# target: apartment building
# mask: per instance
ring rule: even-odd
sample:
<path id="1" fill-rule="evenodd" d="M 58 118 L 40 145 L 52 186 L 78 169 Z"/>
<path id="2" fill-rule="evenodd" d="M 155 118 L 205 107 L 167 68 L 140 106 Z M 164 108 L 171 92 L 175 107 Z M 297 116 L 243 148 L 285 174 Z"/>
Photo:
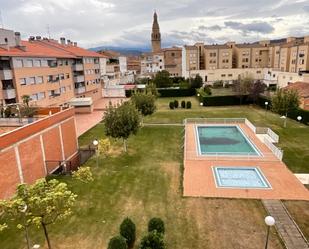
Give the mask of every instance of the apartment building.
<path id="1" fill-rule="evenodd" d="M 160 53 L 146 53 L 142 54 L 141 59 L 141 74 L 147 75 L 156 73 L 165 69 L 164 57 L 164 53 L 162 52 L 158 52 Z"/>
<path id="2" fill-rule="evenodd" d="M 0 45 L 0 78 L 1 82 L 0 99 L 1 104 L 6 104 L 22 102 L 23 95 L 29 95 L 31 99 L 32 105 L 43 106 L 53 106 L 66 105 L 72 97 L 91 97 L 95 100 L 101 98 L 102 94 L 101 90 L 100 59 L 100 55 L 96 53 L 77 47 L 77 43 L 73 43 L 69 41 L 65 44 L 65 39 L 61 38 L 60 43 L 52 39 L 38 37 L 30 37 L 28 41 L 22 41 L 20 38 L 20 33 L 9 30 L 1 30 L 0 31 L 1 36 Z"/>
<path id="3" fill-rule="evenodd" d="M 177 77 L 181 76 L 182 72 L 181 65 L 182 67 L 182 49 L 178 47 L 173 47 L 171 48 L 165 48 L 161 50 L 163 52 L 164 58 L 164 68 L 169 72 L 171 77 Z"/>
<path id="4" fill-rule="evenodd" d="M 228 69 L 232 68 L 232 48 L 226 45 L 207 45 L 203 46 L 202 50 L 199 47 L 199 52 L 204 50 L 203 54 L 200 57 L 200 68 L 207 69 L 205 70 L 224 69 Z"/>

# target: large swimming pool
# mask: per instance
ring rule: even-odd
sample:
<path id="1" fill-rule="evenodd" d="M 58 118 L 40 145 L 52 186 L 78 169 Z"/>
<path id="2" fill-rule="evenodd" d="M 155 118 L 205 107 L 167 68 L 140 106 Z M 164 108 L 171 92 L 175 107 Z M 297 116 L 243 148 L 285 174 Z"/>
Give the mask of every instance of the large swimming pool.
<path id="1" fill-rule="evenodd" d="M 197 125 L 197 136 L 199 153 L 202 155 L 259 155 L 258 151 L 255 147 L 241 130 L 238 126 L 205 126 Z"/>
<path id="2" fill-rule="evenodd" d="M 271 187 L 267 180 L 258 167 L 214 167 L 213 169 L 215 177 L 217 187 L 236 188 L 258 188 L 256 189 L 265 188 L 271 188 Z"/>

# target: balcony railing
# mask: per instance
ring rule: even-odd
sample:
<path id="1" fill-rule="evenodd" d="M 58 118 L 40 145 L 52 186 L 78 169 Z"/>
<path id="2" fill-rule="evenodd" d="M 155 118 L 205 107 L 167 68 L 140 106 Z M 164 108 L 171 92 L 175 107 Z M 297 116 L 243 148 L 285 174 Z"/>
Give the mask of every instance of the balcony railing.
<path id="1" fill-rule="evenodd" d="M 77 75 L 79 76 L 74 76 L 74 82 L 79 83 L 80 82 L 84 82 L 85 80 L 84 75 Z"/>
<path id="2" fill-rule="evenodd" d="M 73 71 L 83 71 L 84 68 L 82 63 L 77 63 L 79 64 L 74 64 L 73 67 Z"/>
<path id="3" fill-rule="evenodd" d="M 6 99 L 12 99 L 16 98 L 16 92 L 14 88 L 6 88 L 8 89 L 3 89 L 3 98 Z"/>
<path id="4" fill-rule="evenodd" d="M 12 70 L 10 69 L 2 69 L 4 70 L 0 70 L 0 79 L 5 80 L 11 80 L 13 78 L 12 75 Z"/>
<path id="5" fill-rule="evenodd" d="M 84 86 L 80 86 L 82 87 L 75 88 L 75 92 L 76 94 L 80 94 L 86 92 L 86 87 Z"/>

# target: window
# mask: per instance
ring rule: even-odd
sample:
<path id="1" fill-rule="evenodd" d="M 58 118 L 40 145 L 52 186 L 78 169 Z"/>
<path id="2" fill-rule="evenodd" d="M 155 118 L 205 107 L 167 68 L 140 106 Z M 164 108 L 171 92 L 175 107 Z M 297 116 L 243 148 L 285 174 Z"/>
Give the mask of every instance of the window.
<path id="1" fill-rule="evenodd" d="M 70 74 L 68 72 L 66 75 L 66 79 L 69 79 L 70 78 Z"/>
<path id="2" fill-rule="evenodd" d="M 63 61 L 62 60 L 58 60 L 58 66 L 63 66 Z"/>
<path id="3" fill-rule="evenodd" d="M 66 87 L 61 87 L 60 90 L 61 93 L 65 93 L 66 91 Z"/>
<path id="4" fill-rule="evenodd" d="M 31 84 L 29 85 L 34 84 L 35 84 L 35 77 L 29 77 L 28 84 Z"/>
<path id="5" fill-rule="evenodd" d="M 26 78 L 20 78 L 20 85 L 26 85 Z"/>
<path id="6" fill-rule="evenodd" d="M 65 65 L 69 65 L 69 64 L 68 60 L 65 60 Z"/>
<path id="7" fill-rule="evenodd" d="M 64 74 L 61 74 L 59 75 L 61 80 L 64 80 L 65 78 Z"/>
<path id="8" fill-rule="evenodd" d="M 175 55 L 174 51 L 173 53 L 172 51 L 171 56 L 174 57 Z"/>
<path id="9" fill-rule="evenodd" d="M 221 77 L 225 77 L 227 75 L 225 74 L 221 74 Z"/>
<path id="10" fill-rule="evenodd" d="M 35 67 L 41 67 L 42 66 L 41 61 L 42 60 L 34 60 L 34 64 L 33 62 L 34 66 Z"/>
<path id="11" fill-rule="evenodd" d="M 37 76 L 35 82 L 36 80 L 36 84 L 40 84 L 43 83 L 43 76 Z"/>
<path id="12" fill-rule="evenodd" d="M 17 59 L 16 62 L 16 66 L 15 64 L 16 68 L 22 68 L 23 66 L 23 60 L 21 59 Z"/>
<path id="13" fill-rule="evenodd" d="M 228 74 L 228 77 L 232 77 L 234 75 L 232 74 Z"/>
<path id="14" fill-rule="evenodd" d="M 30 96 L 31 100 L 35 101 L 38 100 L 38 95 L 37 94 L 33 94 L 31 95 Z"/>
<path id="15" fill-rule="evenodd" d="M 262 72 L 260 71 L 255 72 L 258 74 L 259 74 Z"/>
<path id="16" fill-rule="evenodd" d="M 27 65 L 26 63 L 27 67 L 33 67 L 33 60 L 29 59 L 28 61 L 27 59 Z"/>
<path id="17" fill-rule="evenodd" d="M 45 98 L 45 92 L 41 92 L 37 94 L 37 99 L 40 100 Z"/>

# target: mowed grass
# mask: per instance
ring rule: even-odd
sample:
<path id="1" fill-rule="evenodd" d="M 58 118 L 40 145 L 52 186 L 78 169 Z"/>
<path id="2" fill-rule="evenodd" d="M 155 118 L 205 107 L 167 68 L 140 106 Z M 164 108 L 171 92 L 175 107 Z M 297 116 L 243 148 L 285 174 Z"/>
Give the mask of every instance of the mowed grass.
<path id="1" fill-rule="evenodd" d="M 199 105 L 197 98 L 192 97 L 181 98 L 158 98 L 157 105 L 158 109 L 155 114 L 144 119 L 144 123 L 182 123 L 185 118 L 248 118 L 254 125 L 262 127 L 269 127 L 281 137 L 278 145 L 284 152 L 284 156 L 283 160 L 293 173 L 309 173 L 309 164 L 307 163 L 309 160 L 309 127 L 293 120 L 288 119 L 286 128 L 283 127 L 283 121 L 279 115 L 255 106 L 235 106 L 213 107 L 204 107 Z M 173 110 L 169 110 L 169 101 L 178 100 L 180 105 L 181 100 L 192 101 L 192 109 L 184 109 L 180 108 Z"/>
<path id="2" fill-rule="evenodd" d="M 167 248 L 180 249 L 224 249 L 237 248 L 256 249 L 263 248 L 265 240 L 265 231 L 264 218 L 266 213 L 260 201 L 256 200 L 238 200 L 195 198 L 182 198 L 182 127 L 143 127 L 136 136 L 131 137 L 128 142 L 129 154 L 124 154 L 120 143 L 113 141 L 113 154 L 108 158 L 99 157 L 99 167 L 96 167 L 96 158 L 92 158 L 85 164 L 92 168 L 95 178 L 94 182 L 87 184 L 72 180 L 70 176 L 59 177 L 60 180 L 66 181 L 71 189 L 78 194 L 78 199 L 73 216 L 65 221 L 49 227 L 51 241 L 56 249 L 82 249 L 107 248 L 108 241 L 112 236 L 117 235 L 119 224 L 127 216 L 133 219 L 137 226 L 137 238 L 136 249 L 142 236 L 146 233 L 148 220 L 152 217 L 161 217 L 166 225 L 166 233 L 165 237 Z M 25 248 L 22 233 L 12 229 L 0 234 L 0 248 L 7 249 L 14 249 Z M 103 125 L 99 124 L 80 138 L 81 144 L 87 144 L 95 138 L 103 138 Z M 44 244 L 43 232 L 31 227 L 31 238 L 33 243 Z M 272 230 L 269 248 L 276 249 L 283 248 L 277 234 Z"/>

